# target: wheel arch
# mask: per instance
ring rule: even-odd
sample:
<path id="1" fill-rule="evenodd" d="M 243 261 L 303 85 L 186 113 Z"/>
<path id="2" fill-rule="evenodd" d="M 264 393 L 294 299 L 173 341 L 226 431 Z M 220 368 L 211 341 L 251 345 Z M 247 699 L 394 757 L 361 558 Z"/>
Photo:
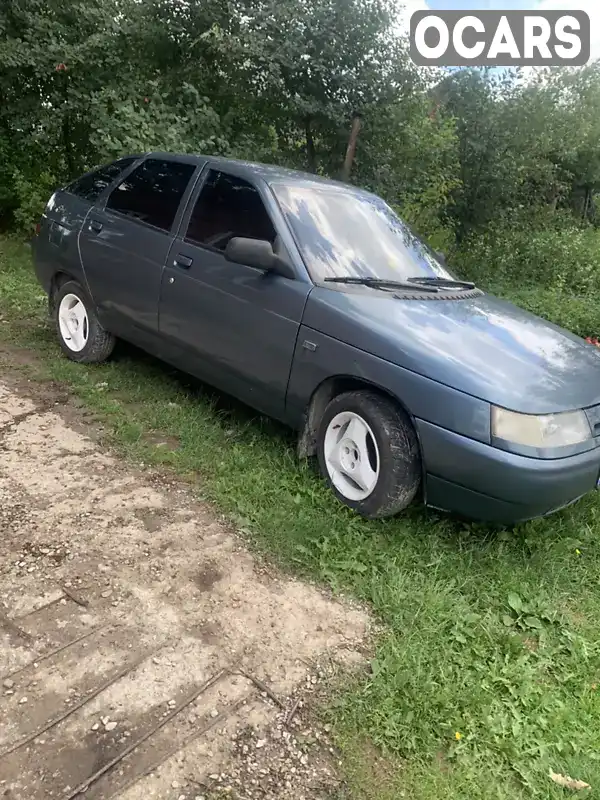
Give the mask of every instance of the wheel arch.
<path id="1" fill-rule="evenodd" d="M 61 287 L 63 285 L 71 280 L 79 282 L 77 278 L 73 274 L 59 268 L 52 276 L 50 284 L 50 290 L 48 294 L 49 311 L 51 315 L 54 311 L 55 305 L 55 298 L 56 294 Z"/>
<path id="2" fill-rule="evenodd" d="M 304 421 L 299 433 L 297 450 L 299 458 L 307 458 L 316 455 L 318 429 L 326 407 L 333 398 L 346 391 L 367 390 L 375 391 L 391 400 L 400 407 L 410 420 L 416 433 L 420 457 L 423 470 L 422 451 L 418 428 L 415 424 L 414 417 L 402 399 L 376 383 L 350 375 L 336 375 L 327 378 L 321 382 L 313 392 L 304 414 Z"/>

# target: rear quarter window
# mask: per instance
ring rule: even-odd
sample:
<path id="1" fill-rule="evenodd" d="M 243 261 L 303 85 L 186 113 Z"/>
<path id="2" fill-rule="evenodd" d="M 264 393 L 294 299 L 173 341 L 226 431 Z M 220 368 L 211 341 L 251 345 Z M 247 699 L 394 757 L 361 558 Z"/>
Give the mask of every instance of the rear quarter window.
<path id="1" fill-rule="evenodd" d="M 101 167 L 80 177 L 65 187 L 65 191 L 87 200 L 91 202 L 95 202 L 103 191 L 128 167 L 136 161 L 136 157 L 127 157 Z"/>

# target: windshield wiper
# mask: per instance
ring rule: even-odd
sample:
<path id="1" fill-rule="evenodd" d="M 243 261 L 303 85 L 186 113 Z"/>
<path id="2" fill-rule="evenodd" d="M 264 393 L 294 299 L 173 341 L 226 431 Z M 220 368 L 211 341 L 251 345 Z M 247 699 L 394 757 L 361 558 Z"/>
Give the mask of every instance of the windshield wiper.
<path id="1" fill-rule="evenodd" d="M 363 285 L 375 288 L 406 289 L 415 291 L 417 289 L 423 292 L 437 293 L 438 289 L 434 286 L 422 285 L 416 286 L 414 282 L 399 281 L 380 279 L 372 277 L 366 277 L 362 278 L 358 277 L 342 276 L 337 277 L 332 277 L 324 278 L 324 282 L 329 282 L 358 285 Z"/>
<path id="2" fill-rule="evenodd" d="M 468 289 L 472 289 L 476 288 L 475 284 L 471 282 L 440 277 L 412 277 L 407 279 L 410 283 L 419 284 L 426 286 L 453 287 Z"/>

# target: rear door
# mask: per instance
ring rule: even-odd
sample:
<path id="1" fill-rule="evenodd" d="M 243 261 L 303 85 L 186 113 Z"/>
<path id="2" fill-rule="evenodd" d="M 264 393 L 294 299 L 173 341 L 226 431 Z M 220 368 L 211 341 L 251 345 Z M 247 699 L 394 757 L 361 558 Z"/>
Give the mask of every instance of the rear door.
<path id="1" fill-rule="evenodd" d="M 32 242 L 38 276 L 45 289 L 49 291 L 52 278 L 56 272 L 63 271 L 75 277 L 85 286 L 86 280 L 82 270 L 78 247 L 78 234 L 92 206 L 106 189 L 128 168 L 136 161 L 137 157 L 133 156 L 105 165 L 82 176 L 64 188 L 55 192 L 48 203 L 41 220 L 39 233 Z"/>
<path id="2" fill-rule="evenodd" d="M 267 186 L 236 175 L 233 170 L 209 169 L 201 186 L 196 190 L 171 251 L 163 276 L 160 305 L 160 332 L 179 352 L 182 366 L 269 415 L 284 418 L 286 390 L 297 336 L 305 304 L 312 285 L 297 263 L 293 239 Z M 229 240 L 235 236 L 269 240 L 280 255 L 285 255 L 298 274 L 294 279 L 228 261 L 223 252 Z"/>
<path id="3" fill-rule="evenodd" d="M 90 290 L 102 323 L 111 332 L 144 346 L 153 344 L 157 332 L 158 304 L 161 275 L 173 237 L 173 232 L 192 186 L 194 176 L 198 167 L 197 160 L 181 157 L 166 158 L 149 156 L 110 191 L 105 203 L 94 207 L 89 214 L 80 235 L 81 255 Z"/>

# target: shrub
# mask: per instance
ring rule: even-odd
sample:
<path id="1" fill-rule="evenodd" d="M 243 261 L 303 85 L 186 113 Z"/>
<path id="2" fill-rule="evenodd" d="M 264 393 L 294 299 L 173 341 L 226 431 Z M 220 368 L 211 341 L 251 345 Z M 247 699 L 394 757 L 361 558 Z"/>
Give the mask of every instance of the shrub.
<path id="1" fill-rule="evenodd" d="M 600 293 L 590 293 L 579 295 L 557 289 L 532 288 L 521 290 L 506 285 L 493 288 L 494 293 L 502 296 L 519 306 L 584 338 L 600 335 Z"/>
<path id="2" fill-rule="evenodd" d="M 56 175 L 49 171 L 42 171 L 30 177 L 18 170 L 14 170 L 13 176 L 16 205 L 13 213 L 15 224 L 20 231 L 28 235 L 32 233 L 50 197 L 61 181 Z"/>
<path id="3" fill-rule="evenodd" d="M 510 285 L 517 291 L 529 288 L 545 289 L 552 288 L 574 294 L 596 293 L 600 292 L 600 231 L 592 227 L 577 226 L 572 217 L 556 215 L 551 221 L 541 219 L 520 220 L 516 218 L 503 220 L 490 226 L 485 232 L 469 237 L 455 254 L 454 260 L 461 273 L 483 286 L 496 285 Z"/>

